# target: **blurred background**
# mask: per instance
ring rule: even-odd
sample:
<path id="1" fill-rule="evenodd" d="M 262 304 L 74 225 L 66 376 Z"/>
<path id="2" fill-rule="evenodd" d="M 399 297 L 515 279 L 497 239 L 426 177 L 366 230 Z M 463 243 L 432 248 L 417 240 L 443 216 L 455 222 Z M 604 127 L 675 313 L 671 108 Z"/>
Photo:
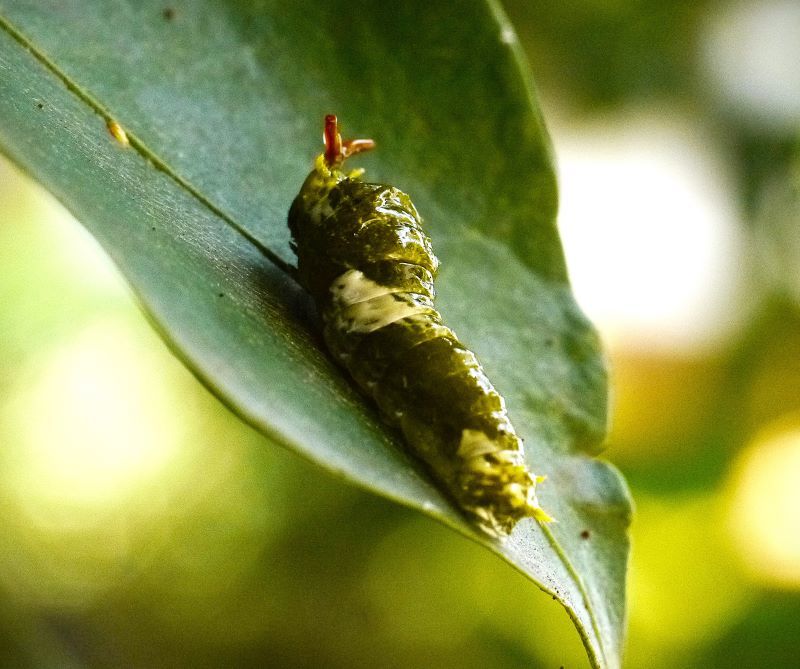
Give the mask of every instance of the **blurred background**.
<path id="1" fill-rule="evenodd" d="M 0 667 L 349 667 L 586 668 L 583 646 L 562 609 L 498 559 L 425 518 L 344 485 L 262 439 L 229 415 L 170 354 L 142 317 L 124 283 L 88 234 L 47 194 L 5 161 L 0 166 Z M 614 422 L 607 455 L 624 472 L 635 496 L 627 668 L 795 667 L 800 657 L 800 203 L 800 5 L 797 0 L 708 1 L 704 0 L 508 0 L 505 4 L 532 66 L 558 158 L 562 196 L 560 224 L 576 297 L 603 334 L 613 370 Z"/>

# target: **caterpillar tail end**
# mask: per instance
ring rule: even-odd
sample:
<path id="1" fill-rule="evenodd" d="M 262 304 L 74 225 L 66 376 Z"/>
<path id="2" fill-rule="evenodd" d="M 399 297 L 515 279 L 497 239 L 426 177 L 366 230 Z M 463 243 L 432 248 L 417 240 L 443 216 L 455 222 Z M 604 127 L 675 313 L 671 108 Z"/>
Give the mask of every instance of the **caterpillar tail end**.
<path id="1" fill-rule="evenodd" d="M 480 529 L 490 536 L 501 540 L 508 536 L 519 521 L 525 518 L 532 518 L 540 523 L 558 522 L 540 506 L 535 491 L 535 485 L 547 477 L 541 477 L 531 476 L 529 480 L 523 483 L 516 481 L 503 484 L 497 493 L 487 500 L 485 504 L 467 506 L 466 509 L 473 518 Z"/>

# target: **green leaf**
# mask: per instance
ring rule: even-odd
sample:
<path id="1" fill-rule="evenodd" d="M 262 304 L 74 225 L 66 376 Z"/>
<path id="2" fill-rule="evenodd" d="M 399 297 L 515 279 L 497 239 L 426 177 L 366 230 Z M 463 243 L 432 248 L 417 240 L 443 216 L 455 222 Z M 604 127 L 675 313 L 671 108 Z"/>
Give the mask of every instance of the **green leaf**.
<path id="1" fill-rule="evenodd" d="M 269 437 L 350 481 L 431 516 L 494 551 L 563 603 L 579 630 L 594 667 L 619 667 L 624 623 L 624 591 L 630 506 L 624 483 L 610 466 L 592 458 L 606 430 L 606 375 L 596 335 L 572 301 L 555 224 L 556 188 L 546 135 L 512 30 L 494 1 L 464 0 L 453 13 L 431 2 L 181 2 L 166 10 L 163 2 L 104 0 L 49 3 L 0 1 L 0 146 L 52 191 L 98 238 L 132 285 L 149 317 L 179 357 L 234 411 Z M 541 502 L 560 522 L 544 528 L 524 520 L 505 543 L 493 542 L 466 523 L 323 351 L 310 300 L 291 279 L 286 210 L 320 149 L 320 121 L 329 111 L 339 114 L 347 135 L 374 137 L 380 148 L 360 161 L 371 180 L 392 183 L 413 195 L 444 266 L 438 282 L 439 305 L 447 321 L 476 352 L 507 402 L 512 419 L 526 442 L 533 470 L 549 476 L 541 489 Z M 124 147 L 106 129 L 113 118 L 127 131 L 131 146 Z"/>

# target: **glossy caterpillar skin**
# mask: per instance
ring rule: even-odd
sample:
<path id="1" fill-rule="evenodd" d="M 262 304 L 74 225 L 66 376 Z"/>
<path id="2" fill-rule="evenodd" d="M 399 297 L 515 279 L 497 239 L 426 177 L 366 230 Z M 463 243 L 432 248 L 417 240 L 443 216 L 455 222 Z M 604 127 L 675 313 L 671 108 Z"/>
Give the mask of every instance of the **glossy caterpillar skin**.
<path id="1" fill-rule="evenodd" d="M 442 321 L 432 302 L 438 261 L 421 226 L 420 218 L 408 195 L 391 186 L 362 182 L 361 171 L 346 172 L 341 168 L 345 157 L 374 147 L 372 140 L 341 141 L 335 116 L 325 117 L 325 152 L 320 155 L 290 209 L 288 221 L 298 259 L 298 279 L 313 298 L 322 320 L 324 338 L 333 357 L 347 369 L 359 387 L 377 403 L 386 422 L 399 427 L 416 456 L 425 462 L 450 495 L 483 530 L 493 536 L 506 535 L 523 516 L 549 522 L 549 516 L 539 507 L 535 493 L 537 478 L 526 467 L 522 444 L 507 416 L 504 401 L 487 378 L 475 356 Z"/>

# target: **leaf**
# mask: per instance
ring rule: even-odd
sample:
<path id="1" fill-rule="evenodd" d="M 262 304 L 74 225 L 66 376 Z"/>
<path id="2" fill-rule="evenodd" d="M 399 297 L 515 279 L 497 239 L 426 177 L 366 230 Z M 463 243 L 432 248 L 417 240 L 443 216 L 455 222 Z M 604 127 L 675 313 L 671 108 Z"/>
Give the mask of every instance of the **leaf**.
<path id="1" fill-rule="evenodd" d="M 564 604 L 580 633 L 595 667 L 619 667 L 624 621 L 624 592 L 630 506 L 624 483 L 610 466 L 592 458 L 606 430 L 606 375 L 596 336 L 572 300 L 555 225 L 556 187 L 545 130 L 511 29 L 494 1 L 465 0 L 454 15 L 429 2 L 185 2 L 166 8 L 162 2 L 79 1 L 69 3 L 0 1 L 0 146 L 52 191 L 99 239 L 131 284 L 150 318 L 176 353 L 223 402 L 270 438 L 358 485 L 430 515 L 500 555 Z M 541 502 L 560 522 L 546 528 L 524 520 L 505 544 L 493 542 L 466 523 L 324 353 L 309 299 L 291 279 L 286 210 L 320 148 L 320 121 L 327 112 L 337 112 L 350 136 L 374 136 L 380 149 L 360 161 L 371 180 L 391 183 L 410 193 L 426 221 L 443 266 L 438 286 L 443 316 L 480 357 L 490 377 L 507 398 L 511 417 L 527 444 L 532 468 L 550 477 L 541 488 Z M 127 133 L 128 147 L 107 130 L 113 120 Z"/>

